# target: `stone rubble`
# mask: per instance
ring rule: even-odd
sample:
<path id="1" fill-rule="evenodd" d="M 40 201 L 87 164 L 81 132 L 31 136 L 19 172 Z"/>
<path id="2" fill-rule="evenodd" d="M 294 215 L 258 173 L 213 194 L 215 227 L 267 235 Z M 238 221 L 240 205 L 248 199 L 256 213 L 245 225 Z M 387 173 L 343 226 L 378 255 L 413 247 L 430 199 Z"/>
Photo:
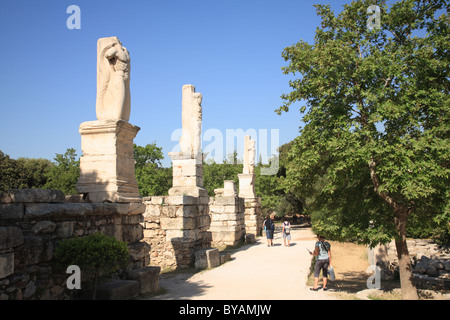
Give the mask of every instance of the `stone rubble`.
<path id="1" fill-rule="evenodd" d="M 406 241 L 413 264 L 413 272 L 414 282 L 417 287 L 423 289 L 446 290 L 450 290 L 450 252 L 449 248 L 441 247 L 429 239 L 411 239 Z M 369 263 L 373 265 L 375 264 L 381 267 L 381 273 L 382 279 L 393 279 L 398 271 L 398 260 L 394 240 L 389 243 L 384 245 L 379 245 L 372 249 L 369 248 Z"/>

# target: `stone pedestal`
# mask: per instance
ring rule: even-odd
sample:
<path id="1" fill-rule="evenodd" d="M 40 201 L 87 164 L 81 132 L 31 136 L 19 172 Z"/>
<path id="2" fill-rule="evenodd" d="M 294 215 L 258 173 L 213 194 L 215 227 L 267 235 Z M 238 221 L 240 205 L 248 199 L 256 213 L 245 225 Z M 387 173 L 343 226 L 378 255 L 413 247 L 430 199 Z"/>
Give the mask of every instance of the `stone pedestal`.
<path id="1" fill-rule="evenodd" d="M 207 191 L 203 187 L 203 173 L 202 169 L 203 161 L 203 153 L 198 153 L 194 158 L 181 152 L 170 152 L 169 155 L 172 159 L 173 175 L 173 186 L 168 192 L 170 196 L 179 196 L 186 195 L 196 197 L 208 197 Z"/>
<path id="2" fill-rule="evenodd" d="M 123 120 L 103 120 L 99 121 L 91 121 L 85 122 L 80 125 L 79 131 L 81 135 L 81 146 L 83 155 L 80 159 L 80 177 L 76 186 L 78 192 L 89 195 L 89 201 L 94 202 L 142 202 L 139 192 L 135 174 L 134 152 L 133 147 L 133 140 L 140 128 L 129 123 Z"/>
<path id="3" fill-rule="evenodd" d="M 213 203 L 210 205 L 211 225 L 210 230 L 212 238 L 212 242 L 213 246 L 226 245 L 234 246 L 244 241 L 246 230 L 244 212 L 244 200 L 236 196 L 216 196 Z"/>
<path id="4" fill-rule="evenodd" d="M 166 268 L 188 267 L 194 264 L 195 258 L 195 252 L 200 249 L 210 247 L 211 243 L 210 221 L 208 201 L 209 203 L 209 197 L 194 197 L 193 196 L 156 196 L 143 198 L 148 209 L 144 215 L 144 240 L 151 244 L 151 264 Z"/>
<path id="5" fill-rule="evenodd" d="M 244 173 L 242 174 L 238 174 L 239 180 L 239 197 L 244 199 L 245 211 L 245 217 L 246 233 L 258 235 L 261 235 L 261 226 L 262 222 L 261 213 L 261 199 L 258 197 L 256 197 L 255 188 L 255 173 Z"/>
<path id="6" fill-rule="evenodd" d="M 256 197 L 255 190 L 255 174 L 253 173 L 241 173 L 243 174 L 238 174 L 239 182 L 239 197 L 244 198 L 254 198 Z"/>
<path id="7" fill-rule="evenodd" d="M 244 200 L 238 197 L 234 181 L 230 180 L 224 181 L 224 188 L 214 190 L 216 195 L 210 206 L 211 225 L 210 230 L 212 238 L 212 242 L 214 246 L 225 245 L 234 246 L 243 241 L 245 236 L 245 232 L 244 205 Z"/>
<path id="8" fill-rule="evenodd" d="M 258 236 L 262 234 L 262 222 L 263 222 L 261 210 L 261 198 L 257 197 L 252 198 L 244 198 L 245 215 L 245 219 L 246 233 L 249 234 L 254 234 Z"/>

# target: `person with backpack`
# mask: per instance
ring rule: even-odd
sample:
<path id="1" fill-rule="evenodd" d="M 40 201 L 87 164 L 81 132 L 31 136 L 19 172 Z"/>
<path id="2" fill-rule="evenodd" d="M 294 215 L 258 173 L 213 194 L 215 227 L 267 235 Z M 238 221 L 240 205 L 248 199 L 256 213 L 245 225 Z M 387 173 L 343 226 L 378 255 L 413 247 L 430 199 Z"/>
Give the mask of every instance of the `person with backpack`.
<path id="1" fill-rule="evenodd" d="M 274 224 L 270 216 L 268 214 L 263 224 L 265 231 L 268 245 L 267 243 L 267 245 L 268 247 L 273 246 L 273 240 L 274 228 Z"/>
<path id="2" fill-rule="evenodd" d="M 290 222 L 286 219 L 284 219 L 282 227 L 283 227 L 282 232 L 283 236 L 283 240 L 285 247 L 290 247 L 291 234 L 290 236 L 291 225 Z M 287 246 L 286 243 L 286 239 L 287 241 Z"/>
<path id="3" fill-rule="evenodd" d="M 318 285 L 319 281 L 319 274 L 322 269 L 323 281 L 323 290 L 325 291 L 328 289 L 327 286 L 328 266 L 331 265 L 331 247 L 330 243 L 326 242 L 324 236 L 318 235 L 318 240 L 315 244 L 315 248 L 314 252 L 309 253 L 317 257 L 316 259 L 314 273 L 314 287 L 309 290 L 318 291 L 319 289 Z"/>

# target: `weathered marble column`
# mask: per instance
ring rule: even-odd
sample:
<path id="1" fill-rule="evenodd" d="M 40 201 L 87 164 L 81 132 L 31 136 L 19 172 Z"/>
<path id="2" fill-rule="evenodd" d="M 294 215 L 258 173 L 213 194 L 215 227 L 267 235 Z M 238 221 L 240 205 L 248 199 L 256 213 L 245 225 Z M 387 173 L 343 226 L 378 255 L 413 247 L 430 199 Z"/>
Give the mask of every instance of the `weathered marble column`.
<path id="1" fill-rule="evenodd" d="M 89 121 L 81 124 L 79 130 L 81 137 L 81 146 L 83 154 L 80 160 L 80 177 L 76 186 L 79 193 L 88 194 L 90 202 L 142 202 L 135 176 L 133 141 L 140 128 L 129 123 L 130 109 L 130 92 L 129 88 L 130 64 L 129 54 L 116 37 L 100 38 L 97 44 L 97 92 L 96 109 L 97 121 Z"/>
<path id="2" fill-rule="evenodd" d="M 252 198 L 256 197 L 255 192 L 255 175 L 254 171 L 255 161 L 255 140 L 252 140 L 249 135 L 245 136 L 243 169 L 243 173 L 238 175 L 239 179 L 239 196 L 243 198 Z"/>
<path id="3" fill-rule="evenodd" d="M 245 211 L 245 218 L 246 232 L 250 234 L 261 235 L 261 226 L 262 222 L 261 213 L 261 199 L 255 195 L 255 175 L 254 171 L 255 163 L 255 140 L 252 140 L 249 135 L 245 136 L 243 172 L 242 174 L 238 174 L 239 182 L 239 197 L 244 199 Z"/>

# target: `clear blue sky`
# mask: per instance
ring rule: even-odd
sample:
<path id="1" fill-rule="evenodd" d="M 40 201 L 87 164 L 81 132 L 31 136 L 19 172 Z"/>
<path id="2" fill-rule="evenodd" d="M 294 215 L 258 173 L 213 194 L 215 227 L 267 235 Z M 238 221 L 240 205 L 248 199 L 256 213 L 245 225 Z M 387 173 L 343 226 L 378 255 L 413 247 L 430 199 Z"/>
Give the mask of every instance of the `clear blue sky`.
<path id="1" fill-rule="evenodd" d="M 312 44 L 315 31 L 320 21 L 312 4 L 318 3 L 329 4 L 335 12 L 340 12 L 344 4 L 351 1 L 261 0 L 140 0 L 125 1 L 43 0 L 37 1 L 3 0 L 0 9 L 0 32 L 3 45 L 0 51 L 1 70 L 0 85 L 0 150 L 12 157 L 45 158 L 53 160 L 56 153 L 63 153 L 69 148 L 74 148 L 81 157 L 81 137 L 77 129 L 82 122 L 95 120 L 96 80 L 96 43 L 98 38 L 116 35 L 131 54 L 131 114 L 129 122 L 142 128 L 133 142 L 142 146 L 154 142 L 163 148 L 165 159 L 163 165 L 170 165 L 168 154 L 178 143 L 170 139 L 175 130 L 181 127 L 181 89 L 183 84 L 193 84 L 203 95 L 203 132 L 221 132 L 223 136 L 223 151 L 226 152 L 226 130 L 254 130 L 258 135 L 266 130 L 270 142 L 272 129 L 278 130 L 280 145 L 288 142 L 297 136 L 301 123 L 298 108 L 279 116 L 273 111 L 282 105 L 281 95 L 290 91 L 288 83 L 290 76 L 284 75 L 280 69 L 287 64 L 281 56 L 283 49 L 302 39 Z M 73 4 L 81 8 L 81 30 L 70 30 L 65 26 L 70 14 L 66 13 L 67 7 Z M 211 143 L 203 140 L 203 148 Z"/>

